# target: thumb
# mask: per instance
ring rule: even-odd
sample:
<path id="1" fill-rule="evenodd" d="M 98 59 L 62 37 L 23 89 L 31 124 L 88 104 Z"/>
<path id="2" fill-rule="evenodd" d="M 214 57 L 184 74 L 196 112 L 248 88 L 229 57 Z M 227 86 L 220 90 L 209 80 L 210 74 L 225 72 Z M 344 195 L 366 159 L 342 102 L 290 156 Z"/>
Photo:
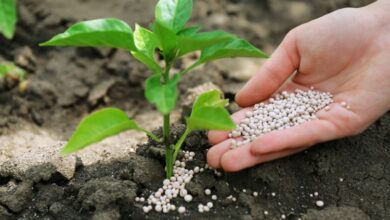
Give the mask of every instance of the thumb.
<path id="1" fill-rule="evenodd" d="M 243 107 L 251 106 L 259 102 L 268 98 L 283 85 L 283 84 L 295 71 L 299 65 L 300 59 L 296 43 L 296 29 L 289 32 L 279 46 L 261 68 L 259 72 L 255 74 L 239 92 L 236 96 L 236 102 Z"/>

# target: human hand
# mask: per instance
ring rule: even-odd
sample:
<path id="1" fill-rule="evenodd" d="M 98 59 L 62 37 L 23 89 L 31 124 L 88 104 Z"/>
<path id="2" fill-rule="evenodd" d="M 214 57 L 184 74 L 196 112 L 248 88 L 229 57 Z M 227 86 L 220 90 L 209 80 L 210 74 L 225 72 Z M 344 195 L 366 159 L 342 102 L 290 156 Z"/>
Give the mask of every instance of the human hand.
<path id="1" fill-rule="evenodd" d="M 390 109 L 390 17 L 388 13 L 390 6 L 390 1 L 379 1 L 365 7 L 354 9 L 342 9 L 300 26 L 290 31 L 277 49 L 256 75 L 252 77 L 237 95 L 236 100 L 240 106 L 247 107 L 266 100 L 274 93 L 278 91 L 308 88 L 312 86 L 321 91 L 330 92 L 334 95 L 334 102 L 329 111 L 321 111 L 317 113 L 318 119 L 283 130 L 275 131 L 262 135 L 252 142 L 232 150 L 230 149 L 231 141 L 228 137 L 228 132 L 209 131 L 209 140 L 214 146 L 208 151 L 207 158 L 209 165 L 215 168 L 222 168 L 226 171 L 236 171 L 299 152 L 317 143 L 323 142 L 360 133 L 387 111 Z M 243 119 L 250 108 L 246 108 L 232 115 L 237 124 Z M 345 108 L 339 104 L 344 101 L 351 107 Z"/>

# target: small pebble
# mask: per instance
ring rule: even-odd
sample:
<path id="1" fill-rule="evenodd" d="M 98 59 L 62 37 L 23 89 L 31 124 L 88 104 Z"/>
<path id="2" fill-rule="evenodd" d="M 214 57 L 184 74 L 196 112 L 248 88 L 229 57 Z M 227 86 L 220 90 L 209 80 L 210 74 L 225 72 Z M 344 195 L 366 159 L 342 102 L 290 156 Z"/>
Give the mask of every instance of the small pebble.
<path id="1" fill-rule="evenodd" d="M 204 191 L 206 195 L 210 195 L 211 194 L 211 190 L 209 189 L 205 189 L 205 191 Z"/>
<path id="2" fill-rule="evenodd" d="M 212 195 L 211 199 L 213 200 L 217 200 L 217 196 L 216 195 Z"/>

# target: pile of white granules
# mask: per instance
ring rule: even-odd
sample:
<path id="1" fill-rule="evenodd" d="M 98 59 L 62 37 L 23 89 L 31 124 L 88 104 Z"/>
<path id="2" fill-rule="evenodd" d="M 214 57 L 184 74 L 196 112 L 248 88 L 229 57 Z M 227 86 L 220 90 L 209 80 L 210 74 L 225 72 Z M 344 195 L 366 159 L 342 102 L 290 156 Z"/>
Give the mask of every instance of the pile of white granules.
<path id="1" fill-rule="evenodd" d="M 163 186 L 153 193 L 146 199 L 143 197 L 136 197 L 136 202 L 144 203 L 143 210 L 146 214 L 147 213 L 153 210 L 159 212 L 168 213 L 172 211 L 176 211 L 180 213 L 186 212 L 185 206 L 176 207 L 173 202 L 176 198 L 181 197 L 183 198 L 185 202 L 191 202 L 193 198 L 189 193 L 185 187 L 187 183 L 189 183 L 195 174 L 204 172 L 206 168 L 207 169 L 212 169 L 206 165 L 204 168 L 196 167 L 192 169 L 186 169 L 186 162 L 193 160 L 195 154 L 194 152 L 184 151 L 184 157 L 182 161 L 176 160 L 173 168 L 173 172 L 174 176 L 169 179 L 165 179 L 163 182 Z M 213 203 L 214 202 L 210 201 L 205 204 L 198 204 L 198 212 L 206 212 L 210 211 L 213 207 Z M 205 195 L 210 196 L 210 200 L 217 200 L 217 195 L 211 195 L 211 189 L 205 189 Z M 219 174 L 215 169 L 214 172 L 217 176 Z"/>
<path id="2" fill-rule="evenodd" d="M 276 130 L 281 130 L 312 120 L 317 119 L 315 114 L 322 109 L 329 110 L 329 104 L 333 103 L 332 95 L 328 92 L 323 92 L 317 91 L 312 88 L 307 91 L 296 89 L 292 94 L 285 91 L 275 95 L 271 98 L 270 98 L 268 103 L 262 103 L 256 104 L 252 110 L 246 113 L 246 117 L 242 120 L 236 129 L 232 131 L 229 135 L 230 138 L 235 138 L 242 137 L 242 140 L 232 139 L 232 143 L 231 148 L 233 149 L 241 145 L 249 143 L 261 135 Z"/>

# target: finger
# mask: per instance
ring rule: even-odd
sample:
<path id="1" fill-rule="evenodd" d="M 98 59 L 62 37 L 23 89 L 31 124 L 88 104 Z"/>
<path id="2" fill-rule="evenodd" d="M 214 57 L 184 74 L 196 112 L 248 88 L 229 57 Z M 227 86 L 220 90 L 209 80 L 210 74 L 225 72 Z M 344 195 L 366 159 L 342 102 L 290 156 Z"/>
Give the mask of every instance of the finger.
<path id="1" fill-rule="evenodd" d="M 230 132 L 231 131 L 209 131 L 208 134 L 208 138 L 210 143 L 214 145 L 219 143 L 227 139 Z M 239 111 L 234 113 L 232 116 L 233 121 L 237 124 L 238 124 L 242 121 L 241 120 L 245 118 L 245 113 L 251 111 L 252 108 L 244 108 Z"/>
<path id="2" fill-rule="evenodd" d="M 300 59 L 299 54 L 297 49 L 295 31 L 290 31 L 282 42 L 272 55 L 268 61 L 262 66 L 258 73 L 253 76 L 247 83 L 238 93 L 236 96 L 236 101 L 239 105 L 244 107 L 253 105 L 271 96 L 295 71 L 298 68 Z"/>
<path id="3" fill-rule="evenodd" d="M 231 139 L 227 139 L 222 142 L 211 147 L 207 153 L 207 161 L 209 165 L 210 166 L 214 168 L 220 168 L 221 166 L 220 160 L 221 160 L 222 155 L 223 155 L 228 151 L 230 150 L 231 144 Z"/>
<path id="4" fill-rule="evenodd" d="M 251 153 L 250 144 L 245 145 L 229 151 L 224 154 L 221 159 L 221 167 L 227 172 L 233 172 L 245 169 L 256 165 L 262 163 L 270 161 L 291 155 L 304 150 L 308 147 L 299 148 L 272 153 L 268 154 L 260 155 L 255 155 Z"/>

